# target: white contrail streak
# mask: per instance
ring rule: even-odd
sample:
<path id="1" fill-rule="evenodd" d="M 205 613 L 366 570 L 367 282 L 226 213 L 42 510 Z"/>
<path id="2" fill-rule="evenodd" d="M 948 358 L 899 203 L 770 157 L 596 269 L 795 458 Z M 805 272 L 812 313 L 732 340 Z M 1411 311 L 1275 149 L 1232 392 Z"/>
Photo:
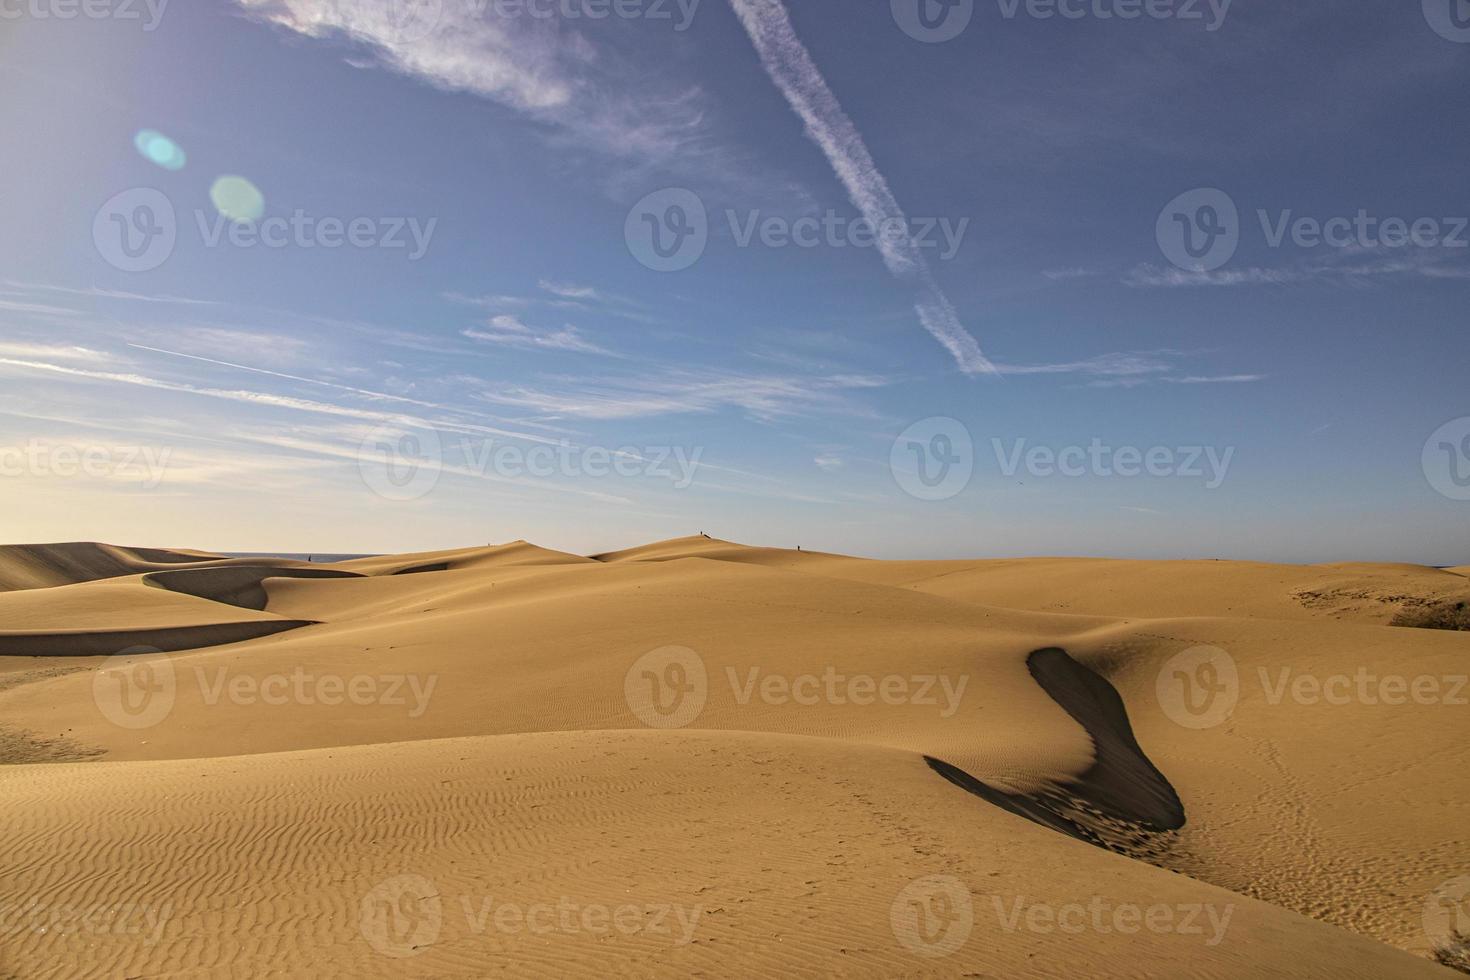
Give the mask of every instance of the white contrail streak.
<path id="1" fill-rule="evenodd" d="M 854 205 L 875 228 L 903 227 L 902 237 L 879 235 L 879 250 L 891 274 L 918 289 L 914 307 L 923 326 L 952 354 L 962 371 L 969 374 L 994 373 L 994 368 L 961 323 L 951 303 L 936 284 L 925 259 L 907 231 L 909 224 L 858 132 L 801 43 L 780 0 L 730 0 L 753 44 L 764 68 L 804 124 L 807 135 L 822 149 Z"/>

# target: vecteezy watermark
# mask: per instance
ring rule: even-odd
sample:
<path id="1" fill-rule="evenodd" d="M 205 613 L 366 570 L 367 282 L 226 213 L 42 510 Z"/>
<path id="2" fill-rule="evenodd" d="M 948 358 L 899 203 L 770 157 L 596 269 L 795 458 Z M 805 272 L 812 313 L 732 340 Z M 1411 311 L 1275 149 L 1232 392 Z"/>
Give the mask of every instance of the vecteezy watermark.
<path id="1" fill-rule="evenodd" d="M 255 221 L 235 221 L 217 213 L 211 214 L 201 209 L 194 212 L 195 221 L 203 243 L 207 248 L 217 248 L 223 243 L 238 249 L 263 248 L 277 250 L 292 248 L 333 250 L 345 247 L 361 250 L 405 250 L 408 262 L 418 261 L 427 253 L 438 223 L 437 216 L 422 223 L 417 217 L 319 217 L 297 208 L 289 217 L 275 216 Z"/>
<path id="2" fill-rule="evenodd" d="M 756 246 L 773 249 L 876 248 L 899 245 L 935 250 L 940 261 L 952 260 L 961 248 L 971 219 L 893 217 L 877 222 L 861 216 L 847 216 L 830 209 L 820 214 L 795 218 L 753 210 L 725 209 L 724 215 L 732 241 L 741 249 Z M 652 271 L 671 272 L 689 268 L 701 258 L 707 246 L 711 230 L 709 212 L 699 196 L 684 188 L 668 188 L 646 195 L 629 210 L 624 227 L 625 242 L 632 257 Z"/>
<path id="3" fill-rule="evenodd" d="M 891 13 L 895 22 L 904 33 L 916 40 L 927 43 L 940 43 L 951 40 L 963 33 L 970 23 L 974 12 L 975 0 L 890 0 Z"/>
<path id="4" fill-rule="evenodd" d="M 531 902 L 497 900 L 494 895 L 458 895 L 450 901 L 430 878 L 406 873 L 378 883 L 360 900 L 359 930 L 374 952 L 393 958 L 407 958 L 423 953 L 442 939 L 445 932 L 463 924 L 462 937 L 504 936 L 525 934 L 543 939 L 559 936 L 589 935 L 603 940 L 615 937 L 650 937 L 678 947 L 691 943 L 704 907 L 661 902 L 621 902 L 617 904 L 577 901 L 565 895 Z"/>
<path id="5" fill-rule="evenodd" d="M 953 498 L 967 487 L 973 475 L 975 456 L 973 442 L 968 429 L 958 420 L 948 417 L 931 417 L 913 423 L 897 436 L 890 450 L 890 470 L 898 487 L 919 500 L 938 501 Z"/>
<path id="6" fill-rule="evenodd" d="M 1060 933 L 1065 935 L 1104 934 L 1135 935 L 1145 931 L 1153 934 L 1200 937 L 1207 948 L 1217 946 L 1225 939 L 1235 908 L 1234 903 L 1156 903 L 1144 906 L 1135 903 L 1117 902 L 1096 894 L 1085 902 L 1054 903 L 1028 900 L 1024 895 L 989 895 L 989 901 L 1003 930 L 1012 933 L 1022 931 L 1045 935 Z"/>
<path id="7" fill-rule="evenodd" d="M 443 21 L 445 0 L 379 0 L 384 41 L 396 45 L 405 45 L 424 40 L 437 31 Z M 447 0 L 452 3 L 458 0 Z"/>
<path id="8" fill-rule="evenodd" d="M 83 904 L 61 903 L 33 899 L 25 902 L 0 902 L 0 936 L 11 937 L 26 935 L 72 938 L 89 942 L 105 936 L 135 938 L 148 947 L 157 946 L 173 914 L 173 903 L 158 905 L 141 902 L 116 902 L 104 904 Z"/>
<path id="9" fill-rule="evenodd" d="M 558 19 L 571 21 L 616 19 L 633 20 L 670 21 L 675 32 L 683 32 L 691 26 L 701 0 L 464 0 L 472 13 L 482 16 L 486 13 L 498 18 L 512 19 L 523 17 L 544 20 Z"/>
<path id="10" fill-rule="evenodd" d="M 157 727 L 171 715 L 183 684 L 192 679 L 205 706 L 213 707 L 226 702 L 237 706 L 274 708 L 289 705 L 330 708 L 379 706 L 402 709 L 414 721 L 426 714 L 438 682 L 438 675 L 385 673 L 348 675 L 326 672 L 311 672 L 300 666 L 288 673 L 252 674 L 232 671 L 227 667 L 208 668 L 194 665 L 189 672 L 180 671 L 166 655 L 142 646 L 109 658 L 93 675 L 93 699 L 99 711 L 110 723 L 130 731 Z"/>
<path id="11" fill-rule="evenodd" d="M 1430 27 L 1438 34 L 1447 40 L 1458 43 L 1470 43 L 1470 0 L 1422 0 L 1423 14 Z"/>
<path id="12" fill-rule="evenodd" d="M 694 192 L 684 188 L 666 188 L 646 195 L 631 208 L 625 220 L 624 233 L 626 246 L 633 258 L 650 270 L 658 272 L 674 272 L 689 268 L 702 256 L 708 243 L 709 231 L 708 213 L 702 200 Z"/>
<path id="13" fill-rule="evenodd" d="M 1289 245 L 1308 251 L 1317 249 L 1360 250 L 1415 248 L 1465 249 L 1470 246 L 1470 217 L 1382 217 L 1360 208 L 1355 214 L 1322 218 L 1296 214 L 1293 209 L 1255 210 L 1264 246 L 1275 250 Z M 1156 220 L 1156 240 L 1163 255 L 1176 267 L 1193 272 L 1213 272 L 1231 261 L 1242 242 L 1246 225 L 1232 196 L 1217 188 L 1202 188 L 1183 193 L 1167 203 Z"/>
<path id="14" fill-rule="evenodd" d="M 144 446 L 82 446 L 31 439 L 23 445 L 0 447 L 0 478 L 22 476 L 65 479 L 81 477 L 116 480 L 139 484 L 146 489 L 156 489 L 164 480 L 173 449 Z"/>
<path id="15" fill-rule="evenodd" d="M 1225 938 L 1236 907 L 1231 903 L 1156 903 L 1148 905 L 1115 901 L 1097 894 L 1085 901 L 1055 902 L 1031 900 L 1025 895 L 981 895 L 980 907 L 991 907 L 1002 931 L 1016 933 L 1079 935 L 1085 933 L 1131 935 L 1142 933 L 1199 937 L 1205 946 L 1218 946 Z M 940 958 L 954 954 L 966 944 L 976 923 L 976 898 L 962 881 L 950 875 L 934 875 L 914 880 L 899 893 L 890 907 L 890 922 L 894 936 L 905 949 L 918 956 Z"/>
<path id="16" fill-rule="evenodd" d="M 345 248 L 361 250 L 376 249 L 405 252 L 408 261 L 418 261 L 428 252 L 439 218 L 422 221 L 416 217 L 391 216 L 346 218 L 314 215 L 298 208 L 288 216 L 273 216 L 254 221 L 235 220 L 217 212 L 195 209 L 192 221 L 204 248 L 334 250 Z M 135 188 L 116 195 L 103 204 L 93 219 L 93 242 L 100 256 L 113 267 L 125 272 L 148 272 L 161 266 L 176 250 L 180 231 L 177 214 L 168 196 L 152 188 Z"/>
<path id="17" fill-rule="evenodd" d="M 1223 26 L 1234 0 L 995 0 L 999 14 L 1007 22 L 1022 17 L 1034 20 L 1173 21 L 1202 23 L 1206 32 L 1216 32 Z M 921 42 L 938 43 L 954 39 L 968 28 L 974 14 L 975 0 L 890 0 L 891 13 L 895 22 L 904 33 Z"/>
<path id="18" fill-rule="evenodd" d="M 170 0 L 0 0 L 0 21 L 35 20 L 39 21 L 110 20 L 133 22 L 142 21 L 142 31 L 152 32 L 159 26 Z"/>
<path id="19" fill-rule="evenodd" d="M 969 682 L 969 675 L 917 674 L 891 674 L 879 676 L 862 673 L 843 673 L 830 664 L 817 673 L 782 673 L 759 666 L 724 666 L 723 673 L 735 705 L 745 707 L 755 702 L 774 707 L 906 705 L 935 709 L 943 720 L 956 714 Z M 705 708 L 710 694 L 709 670 L 703 659 L 688 647 L 668 646 L 644 654 L 632 664 L 624 676 L 624 699 L 636 717 L 647 726 L 662 729 L 685 727 L 693 722 Z"/>
<path id="20" fill-rule="evenodd" d="M 957 878 L 949 875 L 931 875 L 913 881 L 900 891 L 890 906 L 890 925 L 894 936 L 904 949 L 918 956 L 936 958 L 948 956 L 962 948 L 969 938 L 974 926 L 974 910 L 972 896 L 967 886 Z"/>
<path id="21" fill-rule="evenodd" d="M 449 441 L 435 430 L 409 424 L 387 423 L 373 428 L 360 444 L 358 454 L 359 472 L 367 488 L 387 500 L 406 501 L 422 498 L 436 487 L 444 471 L 482 478 L 491 474 L 508 479 L 548 479 L 556 477 L 603 479 L 610 477 L 651 479 L 669 482 L 677 491 L 691 487 L 703 454 L 703 447 L 665 446 L 579 446 L 563 440 L 552 443 L 536 443 L 528 447 L 513 443 L 463 435 Z"/>
<path id="22" fill-rule="evenodd" d="M 1216 490 L 1225 482 L 1236 448 L 1196 445 L 1138 447 L 1129 445 L 1114 446 L 1094 437 L 1087 445 L 1058 446 L 1032 445 L 1023 438 L 1008 441 L 992 437 L 991 445 L 1000 475 L 1010 479 L 1023 472 L 1032 478 L 1175 478 L 1200 480 L 1206 489 Z M 898 435 L 890 450 L 890 470 L 901 489 L 919 499 L 935 501 L 952 498 L 964 490 L 972 477 L 975 459 L 973 440 L 964 424 L 949 417 L 932 417 L 913 424 Z"/>
<path id="23" fill-rule="evenodd" d="M 1423 928 L 1433 950 L 1453 950 L 1470 947 L 1470 874 L 1445 881 L 1427 897 L 1422 914 Z"/>
<path id="24" fill-rule="evenodd" d="M 1451 500 L 1470 501 L 1470 417 L 1462 417 L 1443 424 L 1425 441 L 1421 456 L 1421 466 L 1427 481 L 1436 492 Z"/>
<path id="25" fill-rule="evenodd" d="M 690 648 L 679 646 L 665 646 L 642 655 L 629 668 L 625 675 L 624 686 L 625 701 L 636 717 L 648 727 L 664 729 L 681 728 L 691 724 L 704 709 L 709 693 L 708 674 L 704 660 Z"/>
<path id="26" fill-rule="evenodd" d="M 961 247 L 971 219 L 891 217 L 876 223 L 865 217 L 843 216 L 829 209 L 820 216 L 804 216 L 794 220 L 780 215 L 765 215 L 758 209 L 742 213 L 726 208 L 725 216 L 737 247 L 746 248 L 755 243 L 767 248 L 869 248 L 908 243 L 916 248 L 937 250 L 937 259 L 945 262 L 953 259 Z"/>
<path id="27" fill-rule="evenodd" d="M 153 647 L 139 646 L 126 649 L 105 661 L 93 674 L 93 700 L 102 716 L 117 727 L 132 730 L 150 729 L 165 720 L 173 710 L 177 693 L 177 674 L 171 659 Z"/>
<path id="28" fill-rule="evenodd" d="M 1159 705 L 1168 718 L 1183 727 L 1194 729 L 1212 728 L 1230 718 L 1239 699 L 1239 674 L 1234 659 L 1224 650 L 1209 645 L 1200 645 L 1188 649 L 1170 658 L 1161 668 L 1156 679 L 1156 693 Z"/>
<path id="29" fill-rule="evenodd" d="M 1419 674 L 1377 673 L 1363 665 L 1349 672 L 1320 673 L 1303 672 L 1287 665 L 1270 669 L 1258 666 L 1254 674 L 1265 706 L 1275 707 L 1287 702 L 1303 706 L 1377 706 L 1470 707 L 1470 674 Z M 1156 692 L 1161 709 L 1173 722 L 1190 729 L 1205 729 L 1219 726 L 1232 715 L 1241 697 L 1241 676 L 1234 659 L 1224 650 L 1210 646 L 1195 646 L 1171 657 L 1156 676 Z"/>
<path id="30" fill-rule="evenodd" d="M 1069 478 L 1089 477 L 1130 479 L 1140 477 L 1199 479 L 1208 490 L 1218 489 L 1224 482 L 1235 453 L 1235 447 L 1220 448 L 1206 445 L 1137 447 L 1107 445 L 1095 437 L 1087 446 L 1075 445 L 1055 448 L 1041 445 L 1028 446 L 1026 439 L 1015 439 L 1008 448 L 1001 439 L 992 439 L 992 446 L 1001 474 L 1009 479 L 1022 470 L 1034 478 L 1058 476 Z"/>
<path id="31" fill-rule="evenodd" d="M 135 188 L 117 194 L 104 203 L 95 215 L 93 225 L 93 241 L 98 252 L 106 262 L 121 271 L 133 273 L 146 272 L 158 268 L 172 255 L 177 241 L 177 223 L 175 210 L 170 200 L 162 192 L 149 188 Z"/>

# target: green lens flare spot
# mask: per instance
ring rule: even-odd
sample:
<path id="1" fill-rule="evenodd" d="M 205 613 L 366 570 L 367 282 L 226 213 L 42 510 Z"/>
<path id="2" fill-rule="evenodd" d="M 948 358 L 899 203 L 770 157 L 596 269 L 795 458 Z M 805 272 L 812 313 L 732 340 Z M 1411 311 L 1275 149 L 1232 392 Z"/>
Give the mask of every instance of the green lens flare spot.
<path id="1" fill-rule="evenodd" d="M 264 214 L 265 200 L 260 190 L 252 183 L 243 177 L 228 175 L 217 178 L 210 191 L 211 201 L 220 214 L 232 221 L 239 223 L 257 222 Z"/>
<path id="2" fill-rule="evenodd" d="M 135 147 L 144 158 L 166 170 L 175 171 L 181 170 L 185 165 L 187 160 L 186 155 L 174 141 L 156 130 L 146 129 L 140 131 L 135 135 L 134 142 Z"/>

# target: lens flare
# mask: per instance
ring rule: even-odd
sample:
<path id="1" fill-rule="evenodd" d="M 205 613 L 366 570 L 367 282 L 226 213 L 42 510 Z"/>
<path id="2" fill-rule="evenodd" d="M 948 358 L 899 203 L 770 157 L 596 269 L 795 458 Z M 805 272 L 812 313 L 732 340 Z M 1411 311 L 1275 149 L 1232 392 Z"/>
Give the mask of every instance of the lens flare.
<path id="1" fill-rule="evenodd" d="M 260 190 L 246 178 L 232 175 L 218 177 L 210 191 L 211 201 L 221 215 L 237 223 L 257 222 L 264 214 L 265 200 Z"/>
<path id="2" fill-rule="evenodd" d="M 134 138 L 135 147 L 144 158 L 166 170 L 175 171 L 181 170 L 186 164 L 186 155 L 176 143 L 158 131 L 146 129 L 138 132 Z"/>

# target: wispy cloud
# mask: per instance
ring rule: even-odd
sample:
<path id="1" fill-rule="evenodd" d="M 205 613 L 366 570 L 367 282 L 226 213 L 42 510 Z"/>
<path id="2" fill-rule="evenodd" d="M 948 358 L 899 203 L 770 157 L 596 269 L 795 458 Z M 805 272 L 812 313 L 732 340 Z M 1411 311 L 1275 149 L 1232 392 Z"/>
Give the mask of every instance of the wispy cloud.
<path id="1" fill-rule="evenodd" d="M 599 171 L 604 180 L 618 186 L 657 171 L 694 174 L 716 183 L 776 192 L 791 198 L 805 196 L 791 182 L 767 173 L 753 174 L 753 162 L 713 137 L 709 102 L 700 87 L 661 77 L 644 61 L 629 59 L 616 45 L 615 31 L 588 18 L 501 15 L 483 0 L 406 3 L 401 0 L 235 0 L 250 15 L 321 43 L 348 41 L 347 56 L 359 67 L 373 64 L 447 91 L 467 93 L 497 102 L 536 122 L 551 145 L 591 151 L 622 161 L 623 167 Z"/>
<path id="2" fill-rule="evenodd" d="M 732 0 L 732 5 L 751 40 L 765 70 L 802 121 L 808 135 L 824 153 L 855 206 L 874 227 L 909 227 L 907 220 L 859 134 L 800 41 L 780 0 Z M 915 309 L 922 324 L 953 356 L 962 371 L 971 375 L 993 370 L 974 338 L 964 329 L 952 304 L 938 286 L 920 250 L 907 233 L 901 236 L 879 236 L 878 248 L 889 271 L 898 279 L 917 288 Z"/>
<path id="3" fill-rule="evenodd" d="M 514 348 L 532 350 L 539 349 L 616 356 L 613 352 L 585 339 L 577 328 L 569 324 L 557 329 L 544 329 L 531 327 L 514 315 L 500 314 L 490 318 L 486 328 L 469 328 L 461 331 L 462 336 L 474 340 Z"/>
<path id="4" fill-rule="evenodd" d="M 546 444 L 557 444 L 558 440 L 537 434 L 526 433 L 443 416 L 430 418 L 409 415 L 402 412 L 361 408 L 282 394 L 245 389 L 223 389 L 161 379 L 135 373 L 102 371 L 40 361 L 0 357 L 0 369 L 9 368 L 11 374 L 20 371 L 68 377 L 81 381 L 126 385 L 233 402 L 265 408 L 281 409 L 376 423 L 395 422 L 470 434 L 499 436 Z"/>
<path id="5" fill-rule="evenodd" d="M 80 361 L 100 363 L 109 359 L 109 355 L 102 352 L 81 346 L 38 343 L 19 341 L 0 341 L 0 356 L 14 358 L 50 358 L 69 361 Z"/>
<path id="6" fill-rule="evenodd" d="M 515 295 L 500 293 L 478 295 L 454 291 L 443 293 L 443 298 L 454 303 L 498 313 L 539 309 L 603 315 L 643 324 L 659 324 L 661 320 L 645 312 L 646 306 L 631 299 L 590 286 L 580 285 L 542 278 L 537 285 L 540 295 Z"/>
<path id="7" fill-rule="evenodd" d="M 1078 374 L 1092 376 L 1119 377 L 1139 377 L 1167 372 L 1173 369 L 1173 359 L 1182 352 L 1163 350 L 1147 352 L 1123 352 L 1103 354 L 1080 360 L 1045 363 L 1021 364 L 997 363 L 994 367 L 999 374 L 1011 376 Z"/>
<path id="8" fill-rule="evenodd" d="M 567 299 L 604 301 L 603 295 L 593 287 L 544 279 L 538 282 L 538 287 L 547 292 Z"/>
<path id="9" fill-rule="evenodd" d="M 873 413 L 852 403 L 844 393 L 887 385 L 887 379 L 865 375 L 781 376 L 675 370 L 656 378 L 588 379 L 561 378 L 559 387 L 506 386 L 486 389 L 477 396 L 490 403 L 532 410 L 551 418 L 621 419 L 686 414 L 706 414 L 733 407 L 762 422 L 818 413 L 848 416 L 868 416 Z"/>
<path id="10" fill-rule="evenodd" d="M 994 369 L 1003 376 L 1079 376 L 1087 379 L 1086 386 L 1098 388 L 1130 388 L 1155 383 L 1186 384 L 1246 383 L 1264 380 L 1265 374 L 1242 374 L 1205 375 L 1194 373 L 1182 373 L 1180 362 L 1192 356 L 1189 352 L 1167 349 L 1153 351 L 1108 353 L 1080 360 L 1047 363 L 1017 364 L 997 363 Z"/>
<path id="11" fill-rule="evenodd" d="M 1464 250 L 1415 247 L 1395 248 L 1379 245 L 1334 249 L 1273 268 L 1254 266 L 1204 271 L 1142 264 L 1125 273 L 1121 282 L 1134 288 L 1178 288 L 1260 286 L 1313 283 L 1341 286 L 1365 286 L 1377 280 L 1410 277 L 1445 279 L 1470 279 L 1470 269 Z"/>
<path id="12" fill-rule="evenodd" d="M 34 292 L 44 292 L 93 298 L 99 298 L 151 303 L 197 306 L 218 305 L 216 301 L 181 297 L 165 294 L 147 294 L 97 287 L 72 287 L 46 283 L 18 282 L 11 280 L 5 280 L 5 285 L 20 290 Z"/>
<path id="13" fill-rule="evenodd" d="M 1203 376 L 1194 375 L 1182 377 L 1169 377 L 1161 379 L 1166 383 L 1183 384 L 1228 384 L 1251 383 L 1264 380 L 1267 375 L 1255 374 L 1233 374 L 1231 375 Z"/>
<path id="14" fill-rule="evenodd" d="M 1123 279 L 1125 285 L 1140 288 L 1215 287 L 1247 285 L 1277 285 L 1300 281 L 1303 277 L 1303 272 L 1281 269 L 1268 269 L 1256 267 L 1209 271 L 1180 269 L 1176 267 L 1161 267 L 1145 264 L 1137 267 L 1126 274 Z"/>

